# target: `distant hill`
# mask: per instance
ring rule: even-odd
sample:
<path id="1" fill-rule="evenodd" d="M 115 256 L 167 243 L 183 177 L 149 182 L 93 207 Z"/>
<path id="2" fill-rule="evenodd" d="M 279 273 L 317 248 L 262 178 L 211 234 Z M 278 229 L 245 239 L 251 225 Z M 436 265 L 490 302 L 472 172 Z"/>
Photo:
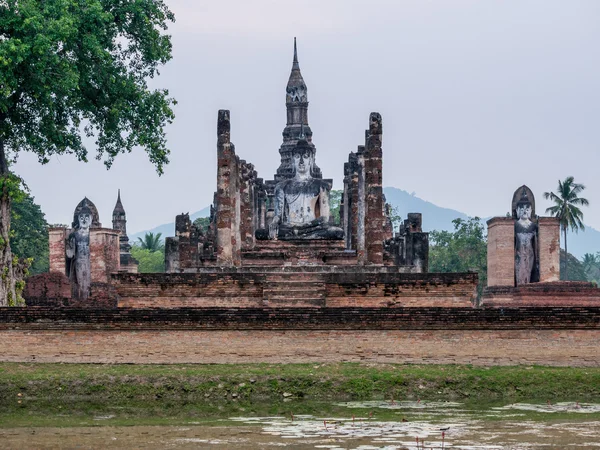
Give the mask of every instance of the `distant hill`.
<path id="1" fill-rule="evenodd" d="M 386 202 L 392 205 L 398 212 L 401 217 L 406 218 L 407 214 L 418 212 L 422 214 L 424 231 L 441 230 L 454 230 L 452 220 L 458 218 L 467 219 L 467 214 L 451 209 L 440 207 L 405 191 L 394 187 L 385 187 L 384 191 Z"/>
<path id="2" fill-rule="evenodd" d="M 384 191 L 386 201 L 396 208 L 401 217 L 405 217 L 409 212 L 419 212 L 423 214 L 423 231 L 442 230 L 453 230 L 452 220 L 458 218 L 467 219 L 467 215 L 459 211 L 438 206 L 405 191 L 394 187 L 385 187 Z M 600 252 L 600 231 L 587 226 L 585 231 L 577 234 L 569 233 L 568 240 L 568 248 L 569 252 L 581 259 L 585 253 L 593 253 Z M 151 229 L 136 233 L 130 236 L 132 242 L 137 241 L 137 237 L 143 237 L 146 232 L 161 233 L 163 238 L 175 235 L 175 223 L 171 222 L 157 226 Z M 207 207 L 190 215 L 192 221 L 199 217 L 208 217 L 211 208 Z"/>
<path id="3" fill-rule="evenodd" d="M 132 243 L 143 237 L 146 233 L 151 232 L 155 234 L 160 232 L 162 235 L 162 239 L 176 235 L 175 234 L 175 222 L 159 225 L 153 228 L 136 233 L 130 236 L 130 242 Z M 208 217 L 210 213 L 210 207 L 206 207 L 190 215 L 192 222 L 196 219 L 200 217 Z"/>

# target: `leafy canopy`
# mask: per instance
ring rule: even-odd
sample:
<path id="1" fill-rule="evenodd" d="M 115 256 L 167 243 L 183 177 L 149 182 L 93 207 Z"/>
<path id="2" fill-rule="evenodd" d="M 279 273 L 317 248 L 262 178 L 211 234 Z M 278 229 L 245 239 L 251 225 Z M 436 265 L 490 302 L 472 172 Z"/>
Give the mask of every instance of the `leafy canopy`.
<path id="1" fill-rule="evenodd" d="M 160 273 L 164 272 L 165 266 L 164 248 L 154 251 L 142 248 L 136 244 L 132 246 L 131 251 L 132 256 L 137 260 L 139 264 L 138 269 L 139 273 Z"/>
<path id="2" fill-rule="evenodd" d="M 10 243 L 13 254 L 21 258 L 31 259 L 31 265 L 28 273 L 35 274 L 48 271 L 49 267 L 49 249 L 48 226 L 44 214 L 41 210 L 40 206 L 34 202 L 34 198 L 24 193 L 15 199 L 12 204 L 11 215 L 11 234 Z"/>
<path id="3" fill-rule="evenodd" d="M 145 233 L 144 238 L 139 237 L 136 244 L 142 249 L 147 250 L 151 252 L 164 251 L 164 245 L 162 241 L 162 233 L 153 234 L 153 232 Z"/>
<path id="4" fill-rule="evenodd" d="M 544 198 L 552 201 L 554 205 L 546 209 L 546 213 L 549 213 L 553 216 L 559 218 L 562 229 L 565 231 L 570 228 L 574 232 L 585 229 L 583 222 L 583 213 L 579 207 L 589 205 L 588 200 L 578 196 L 586 187 L 582 184 L 574 183 L 574 176 L 569 176 L 563 181 L 558 181 L 557 192 L 544 192 Z"/>
<path id="5" fill-rule="evenodd" d="M 4 0 L 0 5 L 0 141 L 12 157 L 22 150 L 35 153 L 41 163 L 47 163 L 52 154 L 73 154 L 80 160 L 87 161 L 87 150 L 82 141 L 82 131 L 89 137 L 94 136 L 97 147 L 97 159 L 102 159 L 109 168 L 117 154 L 130 151 L 137 146 L 144 148 L 160 174 L 168 160 L 164 128 L 174 117 L 171 106 L 175 103 L 166 90 L 149 90 L 146 80 L 158 74 L 157 67 L 171 59 L 171 39 L 164 31 L 175 18 L 162 0 Z"/>
<path id="6" fill-rule="evenodd" d="M 480 218 L 474 217 L 466 220 L 458 218 L 453 220 L 454 232 L 433 230 L 430 235 L 429 271 L 434 272 L 456 272 L 477 271 L 479 275 L 479 292 L 487 285 L 487 238 L 483 224 Z"/>

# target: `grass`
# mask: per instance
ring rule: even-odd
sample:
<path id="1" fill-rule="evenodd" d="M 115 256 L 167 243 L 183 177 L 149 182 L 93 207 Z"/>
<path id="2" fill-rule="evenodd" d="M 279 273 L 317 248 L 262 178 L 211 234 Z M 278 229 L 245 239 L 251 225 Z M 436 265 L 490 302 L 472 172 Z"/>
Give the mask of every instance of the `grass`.
<path id="1" fill-rule="evenodd" d="M 499 367 L 486 367 L 447 365 L 410 365 L 345 363 L 327 364 L 247 364 L 225 365 L 129 365 L 0 363 L 0 399 L 13 399 L 20 394 L 23 398 L 46 400 L 82 399 L 107 401 L 161 399 L 186 400 L 205 399 L 216 400 L 271 400 L 289 397 L 316 400 L 361 399 L 437 399 L 444 400 L 467 399 L 493 400 L 498 399 L 577 399 L 581 401 L 600 397 L 600 368 L 562 368 L 533 366 Z"/>
<path id="2" fill-rule="evenodd" d="M 358 364 L 354 363 L 314 364 L 160 365 L 38 364 L 0 363 L 0 427 L 23 426 L 73 426 L 201 424 L 205 425 L 224 424 L 229 416 L 259 416 L 311 414 L 337 416 L 368 415 L 369 410 L 351 410 L 334 405 L 339 400 L 458 400 L 471 408 L 485 408 L 491 405 L 538 399 L 539 403 L 562 401 L 592 402 L 600 400 L 600 368 L 493 367 L 430 365 Z M 398 420 L 398 414 L 404 414 L 410 419 L 411 412 L 377 410 L 374 416 L 381 420 Z M 544 414 L 528 413 L 528 417 L 546 419 L 551 418 Z M 552 418 L 559 419 L 559 414 L 552 414 Z M 600 414 L 594 414 L 594 418 L 600 419 Z"/>

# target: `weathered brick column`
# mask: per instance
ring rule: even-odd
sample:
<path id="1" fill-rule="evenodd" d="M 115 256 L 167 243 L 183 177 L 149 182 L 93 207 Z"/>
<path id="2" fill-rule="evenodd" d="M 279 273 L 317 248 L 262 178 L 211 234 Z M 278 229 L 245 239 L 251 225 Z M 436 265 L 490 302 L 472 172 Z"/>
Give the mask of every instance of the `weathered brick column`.
<path id="1" fill-rule="evenodd" d="M 560 228 L 559 219 L 554 217 L 540 217 L 538 223 L 539 253 L 539 262 L 540 282 L 560 281 Z"/>
<path id="2" fill-rule="evenodd" d="M 254 232 L 255 228 L 254 223 L 255 211 L 254 188 L 256 173 L 253 165 L 243 160 L 240 163 L 241 174 L 240 179 L 240 223 L 241 249 L 246 250 L 254 248 Z"/>
<path id="3" fill-rule="evenodd" d="M 366 144 L 365 155 L 365 204 L 366 208 L 365 221 L 365 239 L 366 263 L 379 265 L 383 264 L 383 235 L 384 227 L 382 173 L 382 122 L 380 113 L 373 112 L 370 116 L 369 133 Z"/>
<path id="4" fill-rule="evenodd" d="M 91 272 L 91 282 L 109 283 L 111 273 L 118 273 L 120 266 L 120 243 L 119 239 L 120 235 L 119 231 L 106 228 L 92 228 L 90 231 L 90 250 Z"/>
<path id="5" fill-rule="evenodd" d="M 232 232 L 232 224 L 234 217 L 235 198 L 231 194 L 231 187 L 233 152 L 232 145 L 230 139 L 230 115 L 228 110 L 219 110 L 218 115 L 217 134 L 218 132 L 217 153 L 217 191 L 216 196 L 217 238 L 217 250 L 216 255 L 218 263 L 225 266 L 232 266 L 234 263 L 233 259 Z"/>
<path id="6" fill-rule="evenodd" d="M 366 258 L 365 233 L 366 200 L 365 165 L 364 155 L 365 151 L 365 146 L 359 146 L 357 153 L 356 190 L 356 213 L 355 217 L 356 223 L 356 240 L 355 238 L 358 263 L 362 265 L 365 264 Z M 365 134 L 368 135 L 368 129 Z"/>
<path id="7" fill-rule="evenodd" d="M 487 254 L 488 278 L 488 286 L 514 286 L 515 255 L 514 250 L 514 220 L 509 217 L 495 217 L 487 221 L 488 231 Z"/>
<path id="8" fill-rule="evenodd" d="M 65 243 L 66 238 L 68 234 L 68 229 L 65 227 L 53 227 L 49 229 L 49 272 L 59 272 L 66 275 L 66 266 Z"/>

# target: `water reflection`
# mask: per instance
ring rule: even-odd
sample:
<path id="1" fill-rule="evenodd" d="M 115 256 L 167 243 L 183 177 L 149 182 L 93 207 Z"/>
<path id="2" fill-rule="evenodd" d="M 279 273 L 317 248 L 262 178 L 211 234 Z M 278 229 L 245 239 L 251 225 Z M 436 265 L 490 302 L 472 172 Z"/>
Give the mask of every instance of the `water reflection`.
<path id="1" fill-rule="evenodd" d="M 382 401 L 326 403 L 292 402 L 274 405 L 262 405 L 233 403 L 218 405 L 191 403 L 182 404 L 153 402 L 134 405 L 53 405 L 54 409 L 45 409 L 41 403 L 19 404 L 17 408 L 0 406 L 0 440 L 2 448 L 110 448 L 127 449 L 134 448 L 155 449 L 162 448 L 257 449 L 279 447 L 290 449 L 466 449 L 600 448 L 600 404 L 571 402 L 525 402 L 486 406 L 455 402 L 399 401 Z"/>

